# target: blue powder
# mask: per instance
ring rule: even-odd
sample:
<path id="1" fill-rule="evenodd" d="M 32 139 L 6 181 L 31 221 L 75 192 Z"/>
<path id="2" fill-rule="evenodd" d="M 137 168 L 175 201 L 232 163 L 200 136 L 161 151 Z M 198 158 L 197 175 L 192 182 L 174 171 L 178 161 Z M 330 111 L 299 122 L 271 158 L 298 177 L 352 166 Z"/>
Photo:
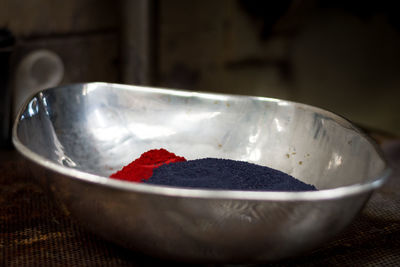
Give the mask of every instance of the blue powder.
<path id="1" fill-rule="evenodd" d="M 317 189 L 312 185 L 306 184 L 283 172 L 267 167 L 240 161 L 224 159 L 209 158 L 199 159 L 162 165 L 158 168 L 154 169 L 153 175 L 147 180 L 142 181 L 145 183 L 151 184 L 181 187 L 209 189 L 240 190 L 263 191 L 314 191 Z"/>

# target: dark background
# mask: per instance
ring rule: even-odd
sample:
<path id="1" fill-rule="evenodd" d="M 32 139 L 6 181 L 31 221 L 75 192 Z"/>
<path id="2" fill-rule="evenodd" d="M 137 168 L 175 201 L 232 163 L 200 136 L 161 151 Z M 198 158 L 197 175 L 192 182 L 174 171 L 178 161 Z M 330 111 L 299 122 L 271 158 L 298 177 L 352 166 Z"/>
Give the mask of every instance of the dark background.
<path id="1" fill-rule="evenodd" d="M 345 116 L 366 128 L 370 128 L 393 169 L 392 178 L 374 194 L 363 211 L 345 232 L 309 254 L 270 266 L 398 266 L 400 251 L 399 175 L 400 145 L 398 139 L 392 140 L 378 130 L 400 135 L 400 80 L 399 71 L 400 23 L 398 11 L 390 1 L 298 0 L 148 0 L 0 0 L 0 146 L 5 139 L 10 145 L 8 133 L 12 115 L 11 109 L 18 92 L 26 96 L 31 88 L 18 85 L 22 84 L 46 82 L 54 70 L 46 60 L 32 66 L 27 76 L 21 76 L 18 71 L 25 60 L 33 53 L 44 50 L 56 54 L 61 60 L 64 67 L 60 84 L 97 81 L 140 84 L 176 88 L 276 97 L 310 104 L 326 108 Z M 62 212 L 33 181 L 21 157 L 14 151 L 0 150 L 0 265 L 21 266 L 157 266 L 166 263 L 122 249 L 86 231 Z"/>
<path id="2" fill-rule="evenodd" d="M 62 84 L 80 82 L 100 81 L 152 85 L 156 86 L 272 97 L 302 102 L 322 107 L 338 113 L 363 126 L 400 135 L 400 78 L 399 71 L 400 19 L 395 5 L 388 1 L 281 0 L 277 1 L 247 0 L 191 0 L 164 0 L 138 1 L 84 0 L 56 1 L 52 0 L 2 0 L 0 11 L 0 29 L 7 30 L 15 37 L 9 73 L 9 87 L 11 92 L 22 89 L 15 88 L 16 70 L 22 59 L 32 51 L 44 49 L 54 52 L 61 58 L 64 65 Z"/>

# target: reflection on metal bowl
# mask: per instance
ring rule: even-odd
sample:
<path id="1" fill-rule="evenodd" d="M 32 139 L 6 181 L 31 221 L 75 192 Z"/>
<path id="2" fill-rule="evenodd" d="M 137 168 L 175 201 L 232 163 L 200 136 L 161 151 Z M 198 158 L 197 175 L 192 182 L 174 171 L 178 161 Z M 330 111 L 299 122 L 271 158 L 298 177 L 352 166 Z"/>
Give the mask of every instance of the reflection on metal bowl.
<path id="1" fill-rule="evenodd" d="M 93 232 L 122 245 L 155 256 L 178 260 L 212 262 L 259 262 L 280 259 L 296 255 L 316 247 L 336 234 L 352 221 L 374 190 L 382 184 L 389 173 L 386 163 L 377 149 L 366 136 L 346 120 L 330 112 L 306 105 L 275 99 L 215 94 L 101 83 L 90 83 L 65 86 L 41 91 L 28 100 L 20 112 L 13 128 L 13 142 L 18 151 L 32 163 L 35 176 L 42 185 L 50 191 L 63 207 Z M 212 157 L 242 160 L 278 169 L 318 188 L 317 192 L 259 192 L 189 189 L 132 183 L 106 178 L 146 150 L 161 146 L 188 159 Z"/>

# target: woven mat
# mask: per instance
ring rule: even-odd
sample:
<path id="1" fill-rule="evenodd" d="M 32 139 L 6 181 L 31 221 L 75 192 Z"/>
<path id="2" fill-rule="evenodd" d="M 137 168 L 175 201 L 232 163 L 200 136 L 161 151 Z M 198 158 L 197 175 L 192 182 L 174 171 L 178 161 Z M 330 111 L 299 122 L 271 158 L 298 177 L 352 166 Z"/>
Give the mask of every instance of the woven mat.
<path id="1" fill-rule="evenodd" d="M 64 215 L 30 178 L 25 171 L 21 158 L 13 151 L 2 151 L 0 157 L 0 266 L 150 266 L 159 266 L 167 263 L 125 249 L 106 241 L 83 229 L 68 217 Z M 307 255 L 285 261 L 264 266 L 363 266 L 400 266 L 400 141 L 383 142 L 382 147 L 395 172 L 386 184 L 377 192 L 373 196 L 363 211 L 345 232 L 332 241 Z"/>

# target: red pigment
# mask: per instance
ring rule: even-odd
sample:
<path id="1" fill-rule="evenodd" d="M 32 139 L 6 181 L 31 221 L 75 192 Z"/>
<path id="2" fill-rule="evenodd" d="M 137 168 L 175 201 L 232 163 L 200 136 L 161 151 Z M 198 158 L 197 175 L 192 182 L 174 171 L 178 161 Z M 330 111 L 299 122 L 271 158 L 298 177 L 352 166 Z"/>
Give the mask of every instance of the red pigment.
<path id="1" fill-rule="evenodd" d="M 141 182 L 148 179 L 152 176 L 154 169 L 164 164 L 167 164 L 175 162 L 182 162 L 187 160 L 183 157 L 177 156 L 173 153 L 171 153 L 166 150 L 161 148 L 162 149 L 156 149 L 150 150 L 144 153 L 137 159 L 125 166 L 120 170 L 110 176 L 111 178 L 129 181 L 137 182 Z"/>

